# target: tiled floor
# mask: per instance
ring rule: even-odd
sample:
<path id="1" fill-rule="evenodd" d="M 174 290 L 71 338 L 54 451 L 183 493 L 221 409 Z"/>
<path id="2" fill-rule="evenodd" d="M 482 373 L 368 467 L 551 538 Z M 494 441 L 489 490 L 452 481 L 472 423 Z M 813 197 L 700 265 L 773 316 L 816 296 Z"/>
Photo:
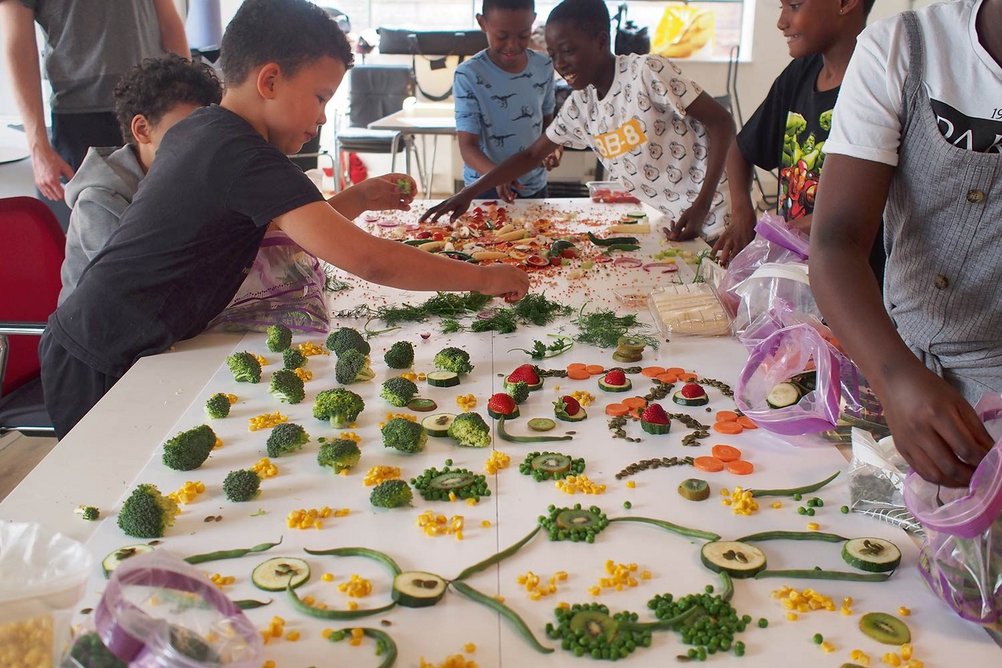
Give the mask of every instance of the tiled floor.
<path id="1" fill-rule="evenodd" d="M 0 437 L 0 500 L 6 497 L 55 445 L 57 441 L 53 438 L 25 437 L 15 431 Z"/>

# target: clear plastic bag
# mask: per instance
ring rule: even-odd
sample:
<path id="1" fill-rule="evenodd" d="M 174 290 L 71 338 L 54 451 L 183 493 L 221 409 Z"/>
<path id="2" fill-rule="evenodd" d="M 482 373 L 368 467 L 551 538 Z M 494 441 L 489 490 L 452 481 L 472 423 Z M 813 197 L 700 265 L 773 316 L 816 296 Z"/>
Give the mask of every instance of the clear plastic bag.
<path id="1" fill-rule="evenodd" d="M 945 488 L 926 481 L 913 472 L 905 480 L 904 499 L 907 507 L 926 530 L 926 538 L 920 552 L 920 570 L 933 591 L 963 618 L 1002 631 L 1002 440 L 999 436 L 999 428 L 1002 424 L 1002 396 L 986 395 L 975 408 L 988 428 L 998 440 L 978 466 L 968 488 Z"/>
<path id="2" fill-rule="evenodd" d="M 854 512 L 877 518 L 914 533 L 922 532 L 922 527 L 905 506 L 903 495 L 904 479 L 911 469 L 894 447 L 893 438 L 889 436 L 876 441 L 870 433 L 858 428 L 853 428 L 851 433 L 852 443 L 852 456 L 848 473 L 850 496 L 850 508 Z"/>
<path id="3" fill-rule="evenodd" d="M 767 314 L 774 309 L 780 309 L 810 317 L 820 323 L 821 315 L 810 287 L 807 264 L 797 262 L 785 263 L 763 263 L 753 274 L 731 289 L 731 293 L 740 299 L 732 325 L 732 332 L 740 338 L 748 328 L 762 316 Z"/>
<path id="4" fill-rule="evenodd" d="M 1 522 L 0 527 L 0 656 L 19 665 L 51 665 L 60 654 L 68 639 L 73 608 L 81 598 L 93 560 L 86 548 L 77 541 L 33 523 Z"/>
<path id="5" fill-rule="evenodd" d="M 92 618 L 93 627 L 76 638 L 60 668 L 87 668 L 97 657 L 107 660 L 109 665 L 117 665 L 112 657 L 131 668 L 259 668 L 263 660 L 262 642 L 257 630 L 238 607 L 197 569 L 165 550 L 157 550 L 125 560 L 113 573 Z"/>
<path id="6" fill-rule="evenodd" d="M 236 294 L 224 311 L 210 322 L 209 327 L 218 327 L 227 331 L 264 331 L 270 326 L 277 323 L 285 325 L 295 332 L 308 333 L 326 333 L 329 329 L 329 318 L 324 289 L 327 278 L 322 263 L 299 246 L 280 230 L 270 230 L 265 235 L 251 270 Z"/>

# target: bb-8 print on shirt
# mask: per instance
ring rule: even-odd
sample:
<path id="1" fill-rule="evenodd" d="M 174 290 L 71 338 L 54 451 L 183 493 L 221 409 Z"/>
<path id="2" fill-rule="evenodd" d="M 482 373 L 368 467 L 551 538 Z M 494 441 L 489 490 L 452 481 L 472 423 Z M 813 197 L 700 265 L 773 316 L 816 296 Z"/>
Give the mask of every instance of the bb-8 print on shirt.
<path id="1" fill-rule="evenodd" d="M 597 153 L 611 176 L 621 181 L 626 189 L 674 221 L 687 209 L 703 185 L 708 150 L 706 129 L 684 111 L 703 91 L 698 85 L 685 77 L 679 67 L 668 59 L 656 56 L 634 54 L 617 57 L 614 80 L 606 96 L 600 100 L 593 86 L 572 93 L 546 132 L 551 141 L 578 149 L 591 148 Z M 722 179 L 704 224 L 702 235 L 711 240 L 723 231 L 729 214 L 725 180 Z"/>

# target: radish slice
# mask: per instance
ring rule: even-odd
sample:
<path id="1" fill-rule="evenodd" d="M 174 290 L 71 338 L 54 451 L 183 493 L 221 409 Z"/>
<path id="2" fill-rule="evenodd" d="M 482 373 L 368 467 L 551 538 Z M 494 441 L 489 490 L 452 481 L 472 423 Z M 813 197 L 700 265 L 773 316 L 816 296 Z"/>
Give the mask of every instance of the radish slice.
<path id="1" fill-rule="evenodd" d="M 639 258 L 625 257 L 619 257 L 613 260 L 613 264 L 619 266 L 627 266 L 631 268 L 637 268 L 643 266 L 643 262 Z"/>
<path id="2" fill-rule="evenodd" d="M 600 255 L 591 259 L 597 263 L 604 263 L 611 262 L 613 259 L 605 255 Z"/>
<path id="3" fill-rule="evenodd" d="M 678 271 L 678 266 L 674 263 L 668 263 L 657 262 L 653 263 L 649 263 L 643 266 L 645 271 L 649 271 L 655 268 L 663 268 L 663 271 L 660 273 L 670 273 Z"/>
<path id="4" fill-rule="evenodd" d="M 393 228 L 398 227 L 402 224 L 396 221 L 388 220 L 379 220 L 377 223 L 378 227 L 383 228 Z"/>

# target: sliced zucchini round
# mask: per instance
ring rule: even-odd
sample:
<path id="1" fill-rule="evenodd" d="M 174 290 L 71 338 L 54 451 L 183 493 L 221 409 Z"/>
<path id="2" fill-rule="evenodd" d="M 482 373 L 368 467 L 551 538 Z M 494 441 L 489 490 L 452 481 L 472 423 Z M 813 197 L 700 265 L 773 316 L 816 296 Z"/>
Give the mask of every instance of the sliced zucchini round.
<path id="1" fill-rule="evenodd" d="M 574 415 L 570 415 L 562 411 L 555 411 L 555 415 L 558 419 L 569 422 L 574 422 L 581 421 L 587 418 L 587 412 L 582 406 Z"/>
<path id="2" fill-rule="evenodd" d="M 151 552 L 155 549 L 153 546 L 145 544 L 137 544 L 122 547 L 111 552 L 101 562 L 105 577 L 109 577 L 122 562 L 136 555 Z"/>
<path id="3" fill-rule="evenodd" d="M 488 407 L 487 411 L 490 416 L 495 419 L 505 418 L 508 419 L 514 419 L 520 417 L 520 412 L 517 407 L 510 413 L 506 414 L 495 411 Z"/>
<path id="4" fill-rule="evenodd" d="M 419 412 L 427 412 L 434 411 L 438 407 L 436 402 L 430 399 L 416 397 L 407 402 L 407 408 Z"/>
<path id="5" fill-rule="evenodd" d="M 543 432 L 552 430 L 556 427 L 556 423 L 552 420 L 548 418 L 533 418 L 527 421 L 528 428 L 534 431 Z"/>
<path id="6" fill-rule="evenodd" d="M 447 413 L 440 413 L 425 417 L 421 424 L 427 432 L 429 436 L 438 437 L 448 437 L 448 430 L 455 418 L 455 414 Z"/>
<path id="7" fill-rule="evenodd" d="M 717 573 L 726 572 L 734 578 L 751 578 L 766 568 L 767 563 L 765 553 L 756 546 L 736 541 L 717 541 L 704 544 L 701 550 L 701 560 L 704 566 Z"/>
<path id="8" fill-rule="evenodd" d="M 432 606 L 439 602 L 445 595 L 448 583 L 441 577 L 427 572 L 417 571 L 405 571 L 395 577 L 392 586 L 391 598 L 401 606 L 415 608 Z"/>
<path id="9" fill-rule="evenodd" d="M 647 433 L 654 435 L 661 435 L 669 433 L 671 425 L 670 421 L 667 423 L 659 423 L 651 422 L 641 419 L 641 428 Z"/>
<path id="10" fill-rule="evenodd" d="M 598 387 L 604 391 L 611 392 L 622 392 L 632 390 L 632 381 L 628 377 L 623 385 L 617 385 L 606 383 L 603 378 L 598 380 Z"/>
<path id="11" fill-rule="evenodd" d="M 681 389 L 673 394 L 672 398 L 675 403 L 684 406 L 702 406 L 709 403 L 709 398 L 705 393 L 700 396 L 692 398 L 688 398 L 683 395 Z"/>
<path id="12" fill-rule="evenodd" d="M 891 542 L 880 538 L 868 537 L 870 538 L 854 538 L 847 541 L 843 546 L 842 557 L 845 562 L 852 567 L 869 572 L 883 572 L 892 571 L 899 566 L 901 558 L 901 553 L 897 546 Z"/>
<path id="13" fill-rule="evenodd" d="M 254 568 L 251 577 L 253 584 L 260 589 L 267 591 L 281 591 L 290 586 L 294 589 L 307 582 L 310 577 L 310 567 L 304 560 L 293 557 L 274 557 L 263 562 Z"/>
<path id="14" fill-rule="evenodd" d="M 790 382 L 783 382 L 774 386 L 768 394 L 766 400 L 769 407 L 775 409 L 788 407 L 797 404 L 802 396 L 800 388 L 796 385 Z"/>
<path id="15" fill-rule="evenodd" d="M 426 379 L 429 386 L 446 388 L 456 386 L 460 384 L 460 379 L 458 374 L 447 371 L 435 371 L 427 374 Z"/>

